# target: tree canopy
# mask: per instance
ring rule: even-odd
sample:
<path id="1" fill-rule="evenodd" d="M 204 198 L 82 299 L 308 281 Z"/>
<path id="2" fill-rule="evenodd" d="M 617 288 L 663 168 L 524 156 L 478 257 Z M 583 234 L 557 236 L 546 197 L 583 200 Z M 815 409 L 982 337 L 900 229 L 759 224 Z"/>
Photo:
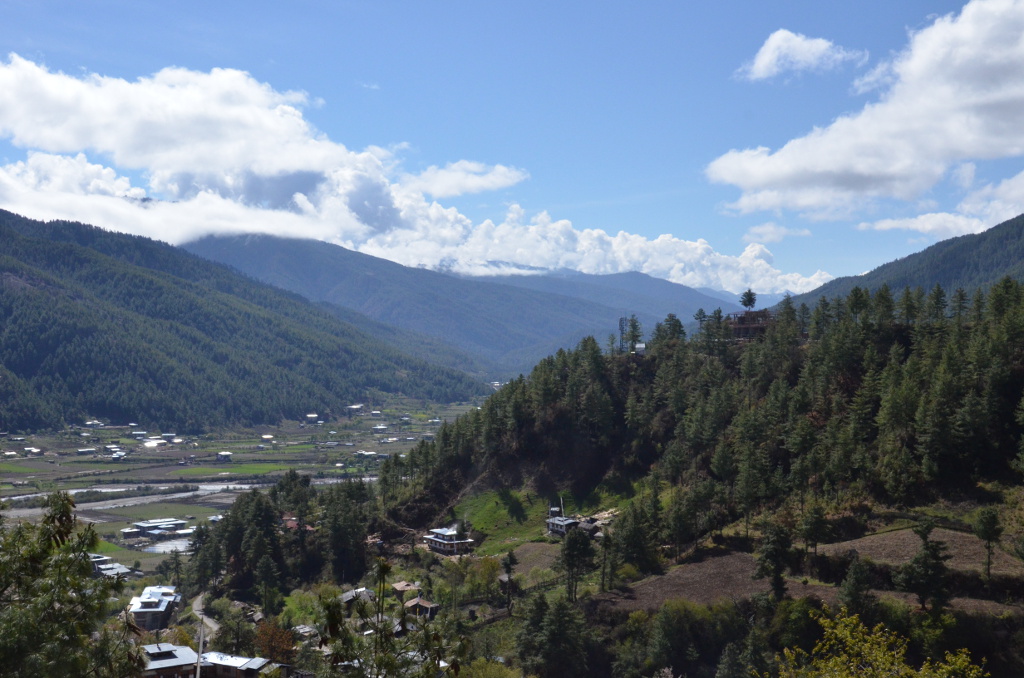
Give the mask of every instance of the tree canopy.
<path id="1" fill-rule="evenodd" d="M 89 553 L 98 545 L 98 538 L 91 526 L 80 527 L 76 521 L 73 501 L 68 493 L 59 492 L 50 496 L 45 516 L 39 525 L 24 523 L 4 525 L 0 515 L 0 665 L 3 675 L 13 678 L 35 678 L 39 676 L 92 676 L 96 678 L 128 678 L 141 675 L 145 664 L 139 650 L 132 642 L 138 630 L 121 618 L 112 618 L 111 599 L 124 588 L 122 578 L 93 578 Z"/>

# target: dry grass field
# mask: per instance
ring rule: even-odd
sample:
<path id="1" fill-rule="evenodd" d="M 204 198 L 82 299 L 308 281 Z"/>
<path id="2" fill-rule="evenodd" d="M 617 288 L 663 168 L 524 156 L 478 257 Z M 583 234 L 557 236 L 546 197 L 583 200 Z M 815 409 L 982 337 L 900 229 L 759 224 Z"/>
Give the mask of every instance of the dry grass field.
<path id="1" fill-rule="evenodd" d="M 518 562 L 514 573 L 526 575 L 535 568 L 544 569 L 552 569 L 560 551 L 560 545 L 544 542 L 527 542 L 514 550 Z"/>
<path id="2" fill-rule="evenodd" d="M 725 551 L 706 556 L 702 559 L 674 567 L 662 575 L 651 576 L 624 589 L 600 594 L 594 597 L 598 605 L 625 611 L 643 610 L 655 611 L 667 600 L 683 599 L 702 604 L 724 601 L 738 601 L 769 590 L 768 581 L 753 579 L 755 560 L 751 554 Z M 855 547 L 862 556 L 868 556 L 879 562 L 901 564 L 910 559 L 918 550 L 919 539 L 908 529 L 827 546 L 838 553 L 844 553 Z M 933 537 L 949 542 L 953 566 L 965 569 L 979 569 L 984 555 L 984 545 L 973 536 L 944 530 L 936 530 Z M 1024 608 L 1017 605 L 1006 605 L 992 601 L 967 598 L 954 598 L 950 603 L 954 609 L 966 612 L 993 614 L 1021 614 Z M 832 606 L 838 604 L 838 588 L 814 583 L 802 583 L 801 579 L 789 578 L 788 593 L 795 597 L 812 596 Z M 916 598 L 910 594 L 894 591 L 875 591 L 876 596 L 897 599 L 916 606 Z M 1000 560 L 1001 566 L 1008 572 L 1021 573 L 1020 566 Z M 818 549 L 823 552 L 827 548 L 823 546 Z M 1011 560 L 1007 554 L 1000 554 Z"/>

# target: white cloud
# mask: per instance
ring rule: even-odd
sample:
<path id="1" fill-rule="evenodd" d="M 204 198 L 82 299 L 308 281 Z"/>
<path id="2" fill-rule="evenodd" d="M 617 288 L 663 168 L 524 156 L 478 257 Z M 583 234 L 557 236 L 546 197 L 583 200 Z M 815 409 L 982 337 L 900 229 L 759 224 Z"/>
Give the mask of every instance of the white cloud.
<path id="1" fill-rule="evenodd" d="M 811 236 L 810 229 L 792 229 L 778 225 L 772 222 L 768 222 L 750 228 L 743 238 L 744 242 L 751 243 L 758 243 L 781 242 L 785 237 L 796 236 Z"/>
<path id="2" fill-rule="evenodd" d="M 975 218 L 949 213 L 927 213 L 910 218 L 896 219 L 885 219 L 869 223 L 865 222 L 858 225 L 859 230 L 910 230 L 926 234 L 941 239 L 972 233 L 979 233 L 992 225 Z"/>
<path id="3" fill-rule="evenodd" d="M 439 198 L 453 197 L 469 193 L 475 193 L 506 188 L 521 182 L 528 178 L 528 173 L 522 170 L 502 165 L 488 166 L 482 163 L 464 160 L 448 164 L 443 169 L 433 165 L 418 175 L 409 175 L 402 180 L 403 187 Z"/>
<path id="4" fill-rule="evenodd" d="M 11 182 L 17 183 L 29 190 L 77 195 L 93 195 L 123 197 L 139 199 L 146 197 L 144 189 L 132 186 L 128 178 L 118 176 L 114 170 L 100 165 L 89 163 L 84 154 L 80 153 L 73 157 L 34 152 L 30 152 L 26 161 L 17 162 L 0 169 Z"/>
<path id="5" fill-rule="evenodd" d="M 875 102 L 791 141 L 774 151 L 764 147 L 729 151 L 709 164 L 705 173 L 712 182 L 737 185 L 743 193 L 729 208 L 742 213 L 764 210 L 796 210 L 810 217 L 827 218 L 852 215 L 879 199 L 915 200 L 942 179 L 952 165 L 974 160 L 1024 156 L 1024 126 L 1019 125 L 1024 105 L 1024 0 L 971 0 L 958 15 L 943 16 L 911 36 L 907 48 L 886 65 L 877 68 L 860 86 L 892 82 Z"/>
<path id="6" fill-rule="evenodd" d="M 853 87 L 854 92 L 858 94 L 865 94 L 877 89 L 882 89 L 892 85 L 895 81 L 895 76 L 892 63 L 888 61 L 884 61 L 879 63 L 867 73 L 854 80 Z"/>
<path id="7" fill-rule="evenodd" d="M 951 176 L 953 180 L 961 189 L 970 189 L 974 183 L 976 171 L 976 164 L 969 162 L 965 162 L 953 169 Z"/>
<path id="8" fill-rule="evenodd" d="M 862 223 L 857 227 L 863 230 L 891 230 L 898 229 L 916 231 L 940 238 L 981 232 L 991 227 L 1024 213 L 1024 171 L 997 184 L 988 184 L 969 193 L 957 206 L 955 212 L 934 212 L 903 219 L 890 219 Z M 973 182 L 974 166 L 969 163 L 953 173 L 954 181 Z"/>
<path id="9" fill-rule="evenodd" d="M 861 51 L 847 50 L 823 38 L 812 38 L 780 28 L 768 37 L 751 62 L 747 63 L 738 70 L 738 75 L 752 81 L 768 79 L 788 71 L 823 71 L 832 69 L 847 61 L 865 61 L 868 53 Z"/>
<path id="10" fill-rule="evenodd" d="M 500 274 L 513 272 L 528 273 L 535 269 L 567 269 L 596 274 L 637 271 L 689 286 L 706 286 L 738 292 L 750 287 L 766 292 L 809 291 L 833 278 L 821 270 L 810 276 L 783 273 L 773 266 L 772 255 L 763 245 L 750 244 L 739 257 L 718 253 L 705 240 L 687 241 L 666 234 L 652 240 L 622 231 L 613 235 L 598 229 L 577 229 L 568 220 L 556 220 L 544 211 L 528 220 L 520 206 L 513 205 L 502 223 L 485 222 L 473 228 L 466 220 L 447 240 L 435 237 L 435 229 L 389 233 L 372 237 L 360 247 L 361 251 L 395 260 L 410 266 L 433 266 L 440 262 L 453 271 L 474 275 Z"/>
<path id="11" fill-rule="evenodd" d="M 71 219 L 178 244 L 209 234 L 261 233 L 318 239 L 406 264 L 474 273 L 529 272 L 541 268 L 568 268 L 591 273 L 609 273 L 637 270 L 681 283 L 739 291 L 751 287 L 764 292 L 810 290 L 832 277 L 820 271 L 811 276 L 783 273 L 773 266 L 770 251 L 752 243 L 738 257 L 719 253 L 703 240 L 692 242 L 665 235 L 652 240 L 638 235 L 580 228 L 544 213 L 530 217 L 514 204 L 503 221 L 478 223 L 432 199 L 509 187 L 529 177 L 519 168 L 460 160 L 412 176 L 401 169 L 402 145 L 353 151 L 323 135 L 305 120 L 301 109 L 310 103 L 305 93 L 279 92 L 243 72 L 220 68 L 207 73 L 174 68 L 132 82 L 95 75 L 70 77 L 13 55 L 0 66 L 0 136 L 27 151 L 25 160 L 0 166 L 0 207 L 37 219 Z M 145 177 L 146 186 L 132 185 L 127 174 Z"/>

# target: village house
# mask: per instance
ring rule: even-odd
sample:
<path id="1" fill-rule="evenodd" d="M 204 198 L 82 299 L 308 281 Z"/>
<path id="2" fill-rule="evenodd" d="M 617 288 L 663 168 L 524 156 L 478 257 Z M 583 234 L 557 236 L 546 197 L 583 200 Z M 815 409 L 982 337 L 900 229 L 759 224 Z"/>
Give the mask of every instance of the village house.
<path id="1" fill-rule="evenodd" d="M 433 620 L 440 609 L 440 605 L 432 602 L 419 596 L 418 596 L 404 603 L 404 607 L 407 612 L 417 617 L 425 617 L 429 620 Z"/>
<path id="2" fill-rule="evenodd" d="M 196 652 L 187 646 L 177 646 L 166 642 L 142 646 L 146 661 L 146 666 L 142 675 L 146 678 L 193 678 L 197 662 L 199 658 Z"/>
<path id="3" fill-rule="evenodd" d="M 431 532 L 424 536 L 424 541 L 428 546 L 433 551 L 447 555 L 455 555 L 466 552 L 472 548 L 473 540 L 468 538 L 460 538 L 457 530 L 453 528 L 436 528 L 429 531 Z"/>
<path id="4" fill-rule="evenodd" d="M 578 526 L 581 521 L 571 518 L 558 515 L 549 517 L 546 521 L 547 529 L 550 534 L 561 536 L 565 536 L 568 531 Z"/>
<path id="5" fill-rule="evenodd" d="M 364 600 L 372 604 L 376 598 L 375 593 L 371 590 L 364 587 L 356 589 L 345 592 L 340 596 L 340 600 L 346 611 L 350 611 L 353 605 L 359 600 Z"/>
<path id="6" fill-rule="evenodd" d="M 132 598 L 127 611 L 132 615 L 136 625 L 146 630 L 154 630 L 163 628 L 167 626 L 174 611 L 180 603 L 181 595 L 176 592 L 176 586 L 151 586 L 144 589 L 140 596 Z"/>
<path id="7" fill-rule="evenodd" d="M 236 656 L 218 652 L 208 652 L 201 655 L 203 677 L 222 678 L 248 678 L 258 676 L 271 662 L 267 659 L 259 657 L 253 658 Z"/>
<path id="8" fill-rule="evenodd" d="M 93 575 L 97 577 L 116 577 L 120 575 L 128 576 L 134 572 L 131 569 L 113 560 L 112 558 L 98 554 L 88 554 L 93 568 Z"/>
<path id="9" fill-rule="evenodd" d="M 418 592 L 420 587 L 419 587 L 418 583 L 411 583 L 403 580 L 392 584 L 392 588 L 396 597 L 400 601 L 404 601 L 404 598 L 407 593 L 414 591 Z"/>
<path id="10" fill-rule="evenodd" d="M 575 519 L 562 516 L 562 508 L 559 506 L 550 506 L 546 525 L 548 533 L 553 535 L 564 536 L 571 529 L 579 525 L 579 521 Z"/>

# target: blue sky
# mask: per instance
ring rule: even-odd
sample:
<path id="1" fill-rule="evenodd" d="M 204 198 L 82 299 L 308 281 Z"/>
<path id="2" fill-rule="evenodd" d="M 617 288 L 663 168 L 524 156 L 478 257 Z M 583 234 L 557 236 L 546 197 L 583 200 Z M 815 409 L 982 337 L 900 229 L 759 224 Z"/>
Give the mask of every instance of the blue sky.
<path id="1" fill-rule="evenodd" d="M 1013 0 L 859 2 L 332 2 L 89 2 L 0 2 L 0 207 L 39 218 L 71 218 L 178 243 L 208 233 L 266 232 L 322 239 L 404 263 L 478 273 L 570 268 L 597 273 L 636 270 L 695 286 L 769 292 L 809 290 L 833 276 L 859 273 L 953 235 L 978 232 L 1024 210 L 1024 129 L 1018 129 L 1024 105 L 1024 3 Z"/>

